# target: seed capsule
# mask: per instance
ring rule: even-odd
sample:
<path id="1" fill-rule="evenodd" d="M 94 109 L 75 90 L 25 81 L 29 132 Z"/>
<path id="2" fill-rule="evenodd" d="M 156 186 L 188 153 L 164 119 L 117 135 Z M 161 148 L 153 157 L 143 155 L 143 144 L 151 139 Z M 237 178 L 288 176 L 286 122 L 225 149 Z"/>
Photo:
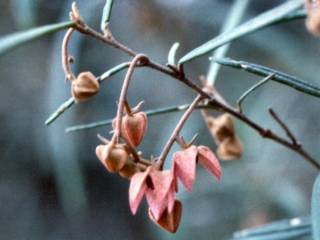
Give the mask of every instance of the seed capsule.
<path id="1" fill-rule="evenodd" d="M 96 154 L 99 159 L 109 172 L 117 172 L 121 170 L 124 167 L 128 160 L 128 154 L 124 146 L 119 144 L 115 146 L 114 146 L 110 143 L 106 145 L 100 145 L 96 147 Z"/>
<path id="2" fill-rule="evenodd" d="M 96 77 L 90 72 L 83 72 L 78 75 L 78 77 L 72 83 L 72 95 L 74 98 L 76 102 L 84 101 L 93 96 L 99 91 L 100 87 L 99 83 Z"/>

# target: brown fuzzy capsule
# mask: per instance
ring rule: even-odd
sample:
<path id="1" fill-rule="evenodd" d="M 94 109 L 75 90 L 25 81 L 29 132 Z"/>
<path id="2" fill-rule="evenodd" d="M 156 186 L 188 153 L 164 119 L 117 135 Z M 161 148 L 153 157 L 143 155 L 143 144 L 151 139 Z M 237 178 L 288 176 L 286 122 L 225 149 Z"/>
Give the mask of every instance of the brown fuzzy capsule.
<path id="1" fill-rule="evenodd" d="M 305 0 L 305 8 L 307 12 L 306 26 L 309 32 L 316 36 L 320 36 L 320 0 Z"/>
<path id="2" fill-rule="evenodd" d="M 119 172 L 125 165 L 128 161 L 128 159 L 129 155 L 124 146 L 119 144 L 115 146 L 110 143 L 106 145 L 100 145 L 96 147 L 96 154 L 99 159 L 109 172 Z"/>
<path id="3" fill-rule="evenodd" d="M 78 76 L 72 83 L 72 90 L 71 88 L 72 95 L 76 102 L 84 101 L 93 96 L 99 91 L 100 87 L 100 85 L 96 77 L 90 72 L 83 72 L 78 75 Z"/>
<path id="4" fill-rule="evenodd" d="M 177 230 L 179 226 L 181 218 L 182 212 L 182 205 L 180 201 L 179 200 L 175 200 L 173 208 L 171 212 L 169 212 L 167 208 L 165 211 L 161 216 L 159 220 L 156 220 L 149 208 L 149 218 L 158 225 L 164 229 L 172 233 L 175 233 Z"/>

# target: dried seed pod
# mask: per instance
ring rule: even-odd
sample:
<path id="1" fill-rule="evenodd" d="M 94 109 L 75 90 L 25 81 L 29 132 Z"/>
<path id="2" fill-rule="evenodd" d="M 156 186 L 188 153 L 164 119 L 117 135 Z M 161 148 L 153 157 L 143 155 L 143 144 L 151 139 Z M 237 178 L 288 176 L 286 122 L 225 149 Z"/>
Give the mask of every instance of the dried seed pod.
<path id="1" fill-rule="evenodd" d="M 131 178 L 135 173 L 139 171 L 139 169 L 136 164 L 133 160 L 129 158 L 127 162 L 125 164 L 123 168 L 119 171 L 119 175 L 124 178 L 131 179 Z"/>
<path id="2" fill-rule="evenodd" d="M 175 200 L 172 212 L 170 212 L 166 209 L 163 213 L 158 221 L 155 219 L 151 211 L 149 209 L 149 218 L 158 225 L 164 229 L 172 233 L 175 233 L 177 230 L 180 223 L 182 212 L 182 205 L 180 201 L 179 200 Z"/>
<path id="3" fill-rule="evenodd" d="M 228 114 L 223 114 L 216 118 L 210 116 L 206 119 L 208 123 L 209 129 L 215 140 L 217 144 L 218 144 L 224 141 L 224 139 L 232 137 L 235 135 L 235 131 L 232 117 Z"/>
<path id="4" fill-rule="evenodd" d="M 96 77 L 90 72 L 83 72 L 78 75 L 78 76 L 72 83 L 72 95 L 74 98 L 76 102 L 84 101 L 93 96 L 99 91 L 100 86 L 98 81 Z"/>
<path id="5" fill-rule="evenodd" d="M 122 120 L 121 132 L 121 136 L 128 141 L 134 146 L 137 147 L 141 142 L 147 129 L 148 121 L 146 114 L 143 112 L 139 112 L 129 115 L 129 114 L 124 116 Z M 115 129 L 116 125 L 116 119 L 114 119 L 112 123 L 113 129 Z"/>
<path id="6" fill-rule="evenodd" d="M 119 144 L 115 146 L 111 143 L 110 143 L 106 145 L 100 145 L 96 147 L 96 154 L 99 159 L 109 172 L 117 172 L 121 170 L 124 167 L 128 160 L 129 155 L 124 146 Z"/>
<path id="7" fill-rule="evenodd" d="M 305 0 L 305 8 L 307 12 L 306 26 L 309 32 L 313 34 L 313 35 L 320 36 L 320 0 Z"/>
<path id="8" fill-rule="evenodd" d="M 233 160 L 238 158 L 241 157 L 242 153 L 243 150 L 242 145 L 238 137 L 234 136 L 235 137 L 225 139 L 222 143 L 218 146 L 217 153 L 220 159 L 227 160 Z"/>

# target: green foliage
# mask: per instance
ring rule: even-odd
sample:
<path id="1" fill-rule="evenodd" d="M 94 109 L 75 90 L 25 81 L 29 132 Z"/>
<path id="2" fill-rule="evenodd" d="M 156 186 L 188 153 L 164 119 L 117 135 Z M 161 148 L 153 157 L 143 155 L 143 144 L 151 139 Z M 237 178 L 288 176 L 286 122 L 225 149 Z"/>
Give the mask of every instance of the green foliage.
<path id="1" fill-rule="evenodd" d="M 74 26 L 74 22 L 70 21 L 66 22 L 64 22 L 60 23 L 47 25 L 20 32 L 19 32 L 0 38 L 0 55 L 6 53 L 6 52 L 19 46 L 41 37 L 47 34 L 53 33 L 58 31 L 64 29 Z"/>
<path id="2" fill-rule="evenodd" d="M 288 14 L 290 14 L 302 6 L 303 2 L 302 0 L 293 0 L 285 3 L 250 20 L 231 31 L 222 34 L 205 43 L 188 53 L 179 60 L 179 64 L 183 64 L 206 54 L 229 42 L 256 31 L 276 23 L 282 22 L 287 20 Z M 292 20 L 292 14 L 291 16 L 290 20 Z"/>

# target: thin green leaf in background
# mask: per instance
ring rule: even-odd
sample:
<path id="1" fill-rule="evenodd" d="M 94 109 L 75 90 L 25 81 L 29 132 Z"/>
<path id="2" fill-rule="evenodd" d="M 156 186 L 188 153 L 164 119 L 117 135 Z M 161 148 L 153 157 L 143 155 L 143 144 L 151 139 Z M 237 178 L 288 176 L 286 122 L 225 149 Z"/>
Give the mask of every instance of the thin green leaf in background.
<path id="1" fill-rule="evenodd" d="M 48 34 L 52 33 L 74 26 L 74 22 L 70 21 L 66 21 L 68 22 L 64 22 L 56 24 L 47 25 L 20 32 L 14 33 L 0 38 L 0 55 L 5 53 L 21 45 L 29 42 L 45 35 Z"/>
<path id="2" fill-rule="evenodd" d="M 311 208 L 312 222 L 312 227 L 313 239 L 316 240 L 320 240 L 320 175 L 319 175 L 316 180 L 313 187 Z"/>
<path id="3" fill-rule="evenodd" d="M 228 58 L 223 58 L 221 59 L 214 59 L 212 60 L 222 65 L 234 68 L 241 69 L 254 74 L 261 76 L 266 77 L 272 74 L 271 80 L 275 81 L 288 86 L 299 91 L 316 97 L 320 97 L 320 88 L 309 83 L 299 79 L 296 77 L 264 66 L 256 64 L 243 61 L 239 61 Z"/>
<path id="4" fill-rule="evenodd" d="M 179 64 L 183 64 L 199 57 L 210 52 L 227 43 L 241 37 L 276 23 L 285 19 L 288 14 L 292 14 L 292 12 L 300 8 L 303 4 L 303 0 L 291 0 L 250 20 L 231 31 L 222 34 L 207 42 L 188 53 L 179 60 Z M 291 21 L 294 18 L 290 18 Z"/>
<path id="5" fill-rule="evenodd" d="M 234 0 L 234 2 L 232 6 L 226 21 L 225 22 L 222 28 L 221 33 L 229 32 L 230 31 L 234 29 L 240 22 L 243 17 L 248 6 L 250 1 L 248 0 Z M 212 61 L 209 68 L 207 75 L 207 81 L 206 85 L 213 86 L 216 80 L 219 70 L 221 66 L 218 64 Z M 212 58 L 221 58 L 225 56 L 229 49 L 230 45 L 231 44 L 225 44 L 225 45 L 219 48 L 215 51 L 214 50 Z"/>
<path id="6" fill-rule="evenodd" d="M 233 240 L 281 240 L 296 239 L 303 236 L 307 236 L 311 235 L 311 222 L 310 217 L 300 217 L 298 218 L 288 219 L 272 222 L 256 228 L 248 229 L 243 230 L 238 232 L 235 232 L 233 236 Z"/>
<path id="7" fill-rule="evenodd" d="M 106 2 L 104 6 L 102 15 L 100 27 L 102 32 L 104 32 L 110 21 L 111 15 L 113 4 L 113 0 L 106 0 Z"/>
<path id="8" fill-rule="evenodd" d="M 180 45 L 180 43 L 179 42 L 175 42 L 170 49 L 168 55 L 168 64 L 173 65 L 171 66 L 175 66 L 176 64 L 176 54 L 178 49 Z"/>

